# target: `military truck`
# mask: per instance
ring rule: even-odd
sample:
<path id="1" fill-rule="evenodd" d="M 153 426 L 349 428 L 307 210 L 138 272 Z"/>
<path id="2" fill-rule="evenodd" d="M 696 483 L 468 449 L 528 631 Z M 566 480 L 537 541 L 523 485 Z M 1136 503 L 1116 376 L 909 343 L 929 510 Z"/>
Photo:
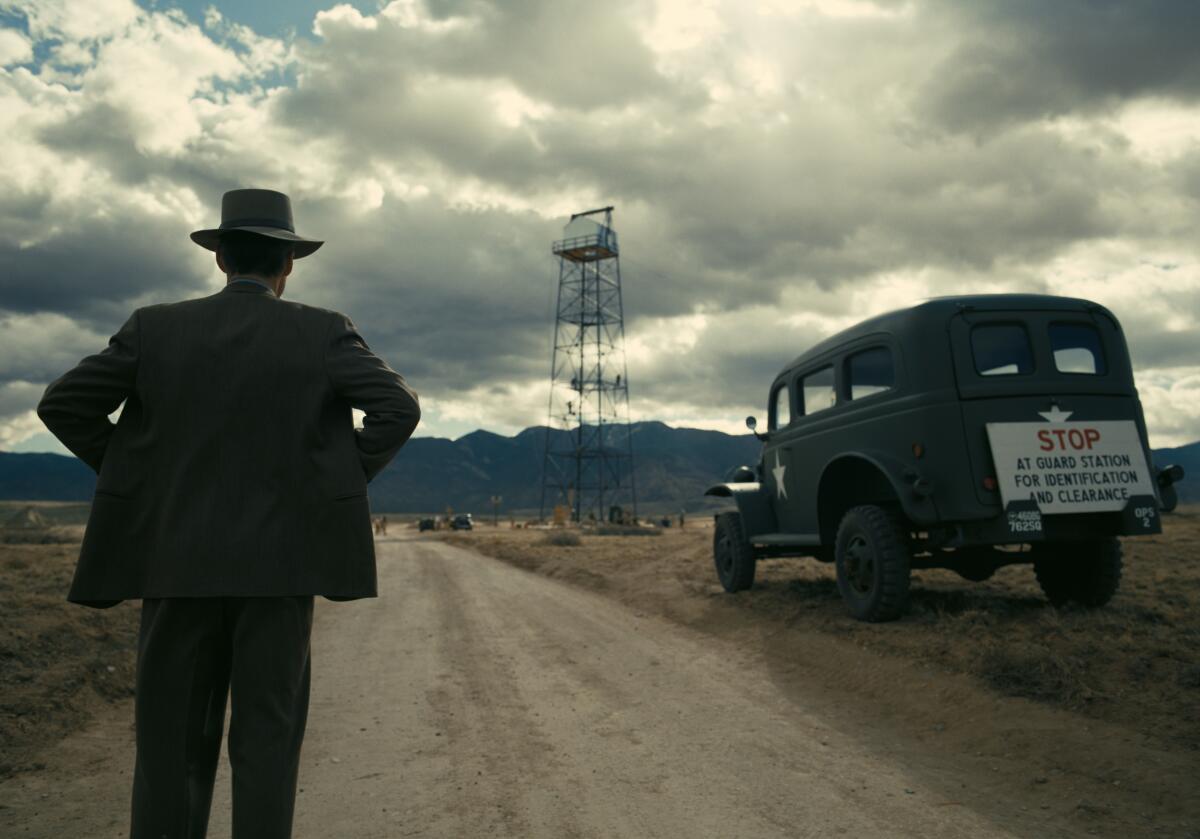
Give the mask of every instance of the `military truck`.
<path id="1" fill-rule="evenodd" d="M 1126 343 L 1118 319 L 1103 306 L 1081 299 L 1036 295 L 984 295 L 940 298 L 864 321 L 817 344 L 785 367 L 769 387 L 766 431 L 750 416 L 746 424 L 763 443 L 759 464 L 740 467 L 705 494 L 730 498 L 737 507 L 715 516 L 713 551 L 718 579 L 728 593 L 751 587 L 759 557 L 804 556 L 835 564 L 838 588 L 851 614 L 862 621 L 888 621 L 906 609 L 911 569 L 948 567 L 970 581 L 984 581 L 1005 565 L 1030 563 L 1045 595 L 1055 605 L 1103 606 L 1117 591 L 1122 568 L 1121 537 L 1161 533 L 1160 513 L 1174 509 L 1182 467 L 1153 464 Z"/>

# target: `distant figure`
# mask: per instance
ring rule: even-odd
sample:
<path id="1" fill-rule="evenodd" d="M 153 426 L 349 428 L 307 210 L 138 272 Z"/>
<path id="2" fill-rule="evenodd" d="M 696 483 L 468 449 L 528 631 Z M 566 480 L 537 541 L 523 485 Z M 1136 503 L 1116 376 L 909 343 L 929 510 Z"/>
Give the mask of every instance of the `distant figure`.
<path id="1" fill-rule="evenodd" d="M 381 533 L 386 536 L 387 530 L 387 519 L 386 515 L 381 517 L 380 522 Z"/>
<path id="2" fill-rule="evenodd" d="M 681 510 L 679 514 L 679 525 L 680 529 L 684 529 L 686 518 L 686 510 Z"/>
<path id="3" fill-rule="evenodd" d="M 236 837 L 290 837 L 310 687 L 310 642 L 314 595 L 342 601 L 377 596 L 374 541 L 363 539 L 370 515 L 366 487 L 412 435 L 420 416 L 417 395 L 367 344 L 344 313 L 281 300 L 294 260 L 310 255 L 323 243 L 294 234 L 290 199 L 277 191 L 241 188 L 223 195 L 221 226 L 191 233 L 193 241 L 216 254 L 216 264 L 227 278 L 223 289 L 206 297 L 137 308 L 99 354 L 89 356 L 48 386 L 37 408 L 45 425 L 99 476 L 69 601 L 104 608 L 129 598 L 143 600 L 137 659 L 135 705 L 136 757 L 133 776 L 131 837 L 201 837 L 205 836 L 228 699 L 233 697 L 228 752 L 232 773 L 232 834 Z M 362 430 L 353 428 L 352 407 L 366 412 Z M 124 225 L 131 241 L 150 234 Z M 107 418 L 125 402 L 115 427 Z"/>

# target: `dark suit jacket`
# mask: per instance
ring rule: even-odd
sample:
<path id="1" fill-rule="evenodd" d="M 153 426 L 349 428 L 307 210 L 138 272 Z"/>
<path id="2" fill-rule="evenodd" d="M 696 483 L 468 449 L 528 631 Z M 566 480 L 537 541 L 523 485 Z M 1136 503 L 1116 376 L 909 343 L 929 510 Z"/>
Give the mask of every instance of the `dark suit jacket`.
<path id="1" fill-rule="evenodd" d="M 101 353 L 86 358 L 48 386 L 37 410 L 42 421 L 71 451 L 99 473 L 95 496 L 68 600 L 104 607 L 124 599 L 154 597 L 323 595 L 338 600 L 376 595 L 376 568 L 366 484 L 390 461 L 416 428 L 420 413 L 417 397 L 400 376 L 372 352 L 346 314 L 278 299 L 269 288 L 241 281 L 205 298 L 138 308 Z M 353 429 L 351 406 L 366 411 L 362 430 Z M 115 426 L 106 417 L 127 402 Z"/>

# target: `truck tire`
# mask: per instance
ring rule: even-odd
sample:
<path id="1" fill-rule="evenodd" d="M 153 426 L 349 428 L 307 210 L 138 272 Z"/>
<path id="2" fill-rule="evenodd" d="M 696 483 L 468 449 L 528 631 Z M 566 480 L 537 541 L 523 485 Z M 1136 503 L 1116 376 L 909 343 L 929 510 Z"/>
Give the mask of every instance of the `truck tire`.
<path id="1" fill-rule="evenodd" d="M 756 558 L 753 549 L 745 534 L 740 512 L 727 512 L 716 515 L 713 542 L 713 554 L 717 575 L 725 591 L 732 593 L 747 589 L 752 586 L 755 574 Z"/>
<path id="2" fill-rule="evenodd" d="M 838 588 L 852 616 L 860 621 L 879 622 L 894 620 L 903 613 L 907 605 L 910 580 L 910 553 L 908 531 L 899 517 L 874 504 L 851 508 L 843 517 L 837 532 L 835 547 L 835 558 Z"/>
<path id="3" fill-rule="evenodd" d="M 1069 542 L 1034 543 L 1033 548 L 1035 574 L 1045 596 L 1056 607 L 1072 602 L 1091 608 L 1100 607 L 1109 602 L 1118 589 L 1122 570 L 1122 547 L 1116 536 L 1090 540 Z"/>

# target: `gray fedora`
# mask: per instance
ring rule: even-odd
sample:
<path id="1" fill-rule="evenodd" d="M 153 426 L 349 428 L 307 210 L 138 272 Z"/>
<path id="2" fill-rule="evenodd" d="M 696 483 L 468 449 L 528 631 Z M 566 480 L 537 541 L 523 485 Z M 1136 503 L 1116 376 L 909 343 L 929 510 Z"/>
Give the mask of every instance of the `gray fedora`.
<path id="1" fill-rule="evenodd" d="M 221 234 L 234 230 L 238 230 L 282 240 L 293 244 L 293 258 L 300 258 L 311 254 L 322 245 L 323 241 L 304 238 L 295 234 L 290 198 L 285 194 L 272 190 L 251 188 L 226 191 L 222 198 L 221 224 L 218 228 L 195 231 L 190 234 L 191 240 L 211 251 L 216 251 Z"/>

